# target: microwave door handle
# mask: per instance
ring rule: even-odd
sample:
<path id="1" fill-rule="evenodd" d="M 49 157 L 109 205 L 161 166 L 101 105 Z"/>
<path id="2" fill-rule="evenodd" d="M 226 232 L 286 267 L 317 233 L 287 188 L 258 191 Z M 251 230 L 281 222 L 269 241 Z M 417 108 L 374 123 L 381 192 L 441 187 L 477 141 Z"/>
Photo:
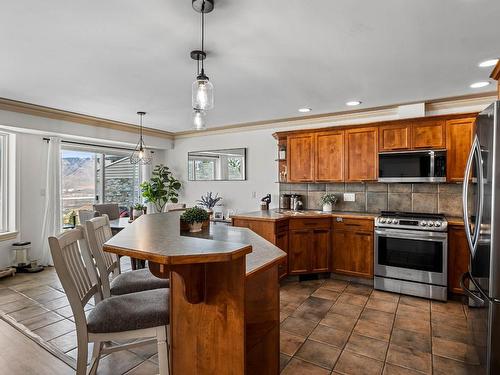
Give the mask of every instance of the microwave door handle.
<path id="1" fill-rule="evenodd" d="M 470 226 L 468 211 L 468 197 L 469 181 L 471 173 L 472 167 L 476 153 L 478 141 L 477 135 L 476 135 L 473 142 L 468 158 L 466 165 L 466 168 L 464 173 L 462 202 L 463 206 L 463 215 L 465 231 L 467 240 L 471 254 L 474 256 L 475 252 L 476 241 L 472 237 Z M 476 225 L 478 219 L 476 214 Z M 474 237 L 476 237 L 476 233 L 474 233 Z"/>

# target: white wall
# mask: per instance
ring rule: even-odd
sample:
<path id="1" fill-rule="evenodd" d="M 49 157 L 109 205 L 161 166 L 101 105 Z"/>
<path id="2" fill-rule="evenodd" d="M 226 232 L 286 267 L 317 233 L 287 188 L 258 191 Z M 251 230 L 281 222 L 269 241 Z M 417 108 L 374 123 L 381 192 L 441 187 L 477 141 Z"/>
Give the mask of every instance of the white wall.
<path id="1" fill-rule="evenodd" d="M 258 210 L 260 198 L 269 193 L 273 194 L 272 201 L 273 205 L 277 203 L 278 191 L 279 187 L 277 183 L 277 166 L 274 160 L 276 156 L 276 143 L 272 136 L 272 130 L 261 130 L 249 132 L 236 133 L 177 139 L 174 144 L 174 148 L 166 152 L 166 163 L 172 170 L 175 176 L 183 182 L 183 188 L 181 194 L 181 201 L 193 206 L 196 200 L 202 195 L 209 191 L 216 193 L 223 197 L 224 208 L 237 208 L 240 212 L 245 211 Z M 224 181 L 187 181 L 187 152 L 192 151 L 208 150 L 247 147 L 247 180 L 234 182 Z M 254 191 L 257 198 L 251 198 Z"/>

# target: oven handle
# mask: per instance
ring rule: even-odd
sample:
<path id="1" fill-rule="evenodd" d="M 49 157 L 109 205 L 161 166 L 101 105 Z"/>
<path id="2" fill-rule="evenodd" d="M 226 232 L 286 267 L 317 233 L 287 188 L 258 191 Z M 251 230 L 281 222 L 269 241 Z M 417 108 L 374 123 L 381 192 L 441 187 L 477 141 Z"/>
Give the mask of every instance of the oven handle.
<path id="1" fill-rule="evenodd" d="M 430 232 L 406 231 L 394 231 L 383 229 L 376 229 L 375 232 L 376 235 L 382 237 L 388 237 L 406 239 L 415 239 L 429 241 L 447 241 L 447 233 L 441 232 L 434 232 L 428 233 Z"/>

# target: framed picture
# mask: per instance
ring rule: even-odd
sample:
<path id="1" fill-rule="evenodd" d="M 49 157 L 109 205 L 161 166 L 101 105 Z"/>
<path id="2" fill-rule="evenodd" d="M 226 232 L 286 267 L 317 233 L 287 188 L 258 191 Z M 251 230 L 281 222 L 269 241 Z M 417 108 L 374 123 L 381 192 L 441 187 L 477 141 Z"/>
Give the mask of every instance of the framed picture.
<path id="1" fill-rule="evenodd" d="M 213 213 L 214 220 L 223 220 L 223 213 L 222 211 L 218 211 Z"/>

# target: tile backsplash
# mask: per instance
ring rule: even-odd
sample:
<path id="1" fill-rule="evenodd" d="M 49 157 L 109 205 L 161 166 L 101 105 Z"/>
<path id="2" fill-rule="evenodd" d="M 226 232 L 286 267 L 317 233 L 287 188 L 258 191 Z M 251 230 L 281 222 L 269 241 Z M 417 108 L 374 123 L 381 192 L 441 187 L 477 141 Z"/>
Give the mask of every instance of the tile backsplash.
<path id="1" fill-rule="evenodd" d="M 292 184 L 280 183 L 280 194 L 287 193 L 302 194 L 305 209 L 321 209 L 320 197 L 326 193 L 333 193 L 339 198 L 333 210 L 377 213 L 383 210 L 390 210 L 435 213 L 443 213 L 449 216 L 462 216 L 462 184 L 428 184 L 424 183 L 414 184 L 357 183 L 305 184 Z M 355 202 L 343 201 L 343 193 L 355 193 Z"/>

